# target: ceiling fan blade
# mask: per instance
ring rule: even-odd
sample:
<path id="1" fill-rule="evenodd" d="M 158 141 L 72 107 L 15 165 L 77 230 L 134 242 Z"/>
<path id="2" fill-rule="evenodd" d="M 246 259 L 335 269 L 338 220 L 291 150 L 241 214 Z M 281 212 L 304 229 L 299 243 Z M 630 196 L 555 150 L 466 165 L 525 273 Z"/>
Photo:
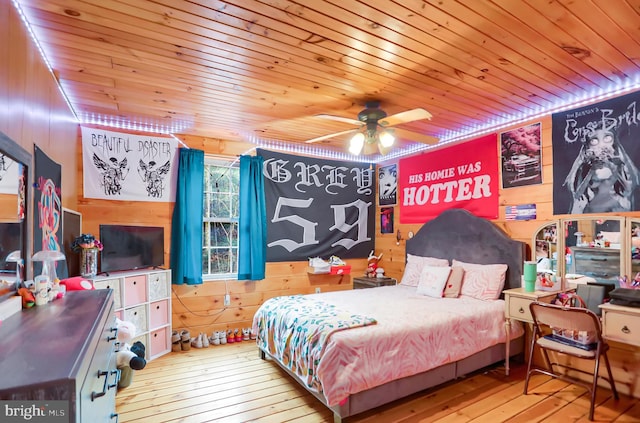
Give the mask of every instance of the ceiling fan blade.
<path id="1" fill-rule="evenodd" d="M 397 138 L 402 138 L 411 141 L 423 143 L 428 144 L 437 144 L 439 141 L 439 139 L 435 137 L 418 133 L 416 132 L 406 130 L 399 128 L 394 128 L 395 133 Z"/>
<path id="2" fill-rule="evenodd" d="M 360 129 L 350 129 L 352 130 L 348 130 L 330 134 L 325 135 L 311 139 L 304 141 L 306 143 L 313 143 L 336 137 L 342 135 L 348 134 L 351 133 L 358 131 Z"/>
<path id="3" fill-rule="evenodd" d="M 317 114 L 319 115 L 315 115 L 315 117 L 346 123 L 354 125 L 360 126 L 364 125 L 362 124 L 364 123 L 356 119 L 348 118 L 339 116 L 324 114 Z"/>
<path id="4" fill-rule="evenodd" d="M 406 123 L 418 120 L 427 119 L 431 119 L 432 115 L 427 110 L 420 108 L 409 110 L 392 115 L 384 118 L 379 121 L 379 124 L 383 126 L 394 126 L 399 124 Z"/>

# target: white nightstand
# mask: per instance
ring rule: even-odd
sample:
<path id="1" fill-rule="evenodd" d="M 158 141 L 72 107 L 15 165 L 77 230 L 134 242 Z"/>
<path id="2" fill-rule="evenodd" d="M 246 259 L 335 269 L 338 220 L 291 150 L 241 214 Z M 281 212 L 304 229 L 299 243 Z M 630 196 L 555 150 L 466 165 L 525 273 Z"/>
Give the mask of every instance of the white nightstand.
<path id="1" fill-rule="evenodd" d="M 529 304 L 533 302 L 543 302 L 550 303 L 555 298 L 559 291 L 541 291 L 527 292 L 522 288 L 515 288 L 503 291 L 505 302 L 505 319 L 506 339 L 505 346 L 506 350 L 505 365 L 505 373 L 509 376 L 509 365 L 511 320 L 515 320 L 527 323 L 533 323 L 533 319 L 530 312 Z"/>
<path id="2" fill-rule="evenodd" d="M 602 310 L 602 333 L 605 338 L 609 340 L 636 346 L 640 346 L 640 308 L 615 305 L 607 303 L 599 306 Z"/>

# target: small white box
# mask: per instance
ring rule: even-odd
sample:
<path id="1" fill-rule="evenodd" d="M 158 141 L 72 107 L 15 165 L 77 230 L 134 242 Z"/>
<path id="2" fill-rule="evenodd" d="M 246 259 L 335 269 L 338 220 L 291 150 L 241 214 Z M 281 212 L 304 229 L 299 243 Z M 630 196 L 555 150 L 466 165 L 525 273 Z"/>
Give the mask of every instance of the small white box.
<path id="1" fill-rule="evenodd" d="M 4 301 L 0 302 L 0 321 L 4 320 L 17 312 L 21 311 L 22 307 L 22 297 L 18 296 L 13 296 Z"/>

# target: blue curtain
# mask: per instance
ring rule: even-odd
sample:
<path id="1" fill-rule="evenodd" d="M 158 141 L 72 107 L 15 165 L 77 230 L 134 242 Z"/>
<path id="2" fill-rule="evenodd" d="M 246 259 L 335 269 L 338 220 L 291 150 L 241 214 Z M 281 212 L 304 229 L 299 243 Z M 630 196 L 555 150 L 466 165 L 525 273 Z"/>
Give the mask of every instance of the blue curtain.
<path id="1" fill-rule="evenodd" d="M 172 273 L 172 283 L 181 285 L 185 283 L 189 285 L 202 284 L 202 265 L 203 217 L 202 213 L 204 197 L 204 152 L 200 150 L 180 148 L 176 198 L 172 220 L 170 262 Z"/>
<path id="2" fill-rule="evenodd" d="M 262 156 L 253 156 L 242 155 L 240 159 L 239 215 L 239 242 L 238 265 L 238 280 L 260 280 L 265 278 L 267 230 L 266 217 L 266 209 L 264 189 L 264 182 L 262 174 L 263 160 Z"/>

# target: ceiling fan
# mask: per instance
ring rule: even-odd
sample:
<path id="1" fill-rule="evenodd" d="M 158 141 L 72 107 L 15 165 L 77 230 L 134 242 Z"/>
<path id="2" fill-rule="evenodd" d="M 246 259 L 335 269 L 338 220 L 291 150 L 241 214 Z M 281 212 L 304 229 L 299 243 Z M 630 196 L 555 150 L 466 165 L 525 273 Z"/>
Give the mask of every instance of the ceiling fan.
<path id="1" fill-rule="evenodd" d="M 330 134 L 306 140 L 305 143 L 313 143 L 346 134 L 355 133 L 349 143 L 349 151 L 356 156 L 361 153 L 372 154 L 377 150 L 383 155 L 387 153 L 393 145 L 397 136 L 418 142 L 433 144 L 438 142 L 437 138 L 393 127 L 397 125 L 423 119 L 431 119 L 432 115 L 426 109 L 418 108 L 402 112 L 389 116 L 381 109 L 378 101 L 370 101 L 365 104 L 365 109 L 359 112 L 356 119 L 347 118 L 339 116 L 322 114 L 315 116 L 320 118 L 343 122 L 358 126 L 358 128 Z"/>

